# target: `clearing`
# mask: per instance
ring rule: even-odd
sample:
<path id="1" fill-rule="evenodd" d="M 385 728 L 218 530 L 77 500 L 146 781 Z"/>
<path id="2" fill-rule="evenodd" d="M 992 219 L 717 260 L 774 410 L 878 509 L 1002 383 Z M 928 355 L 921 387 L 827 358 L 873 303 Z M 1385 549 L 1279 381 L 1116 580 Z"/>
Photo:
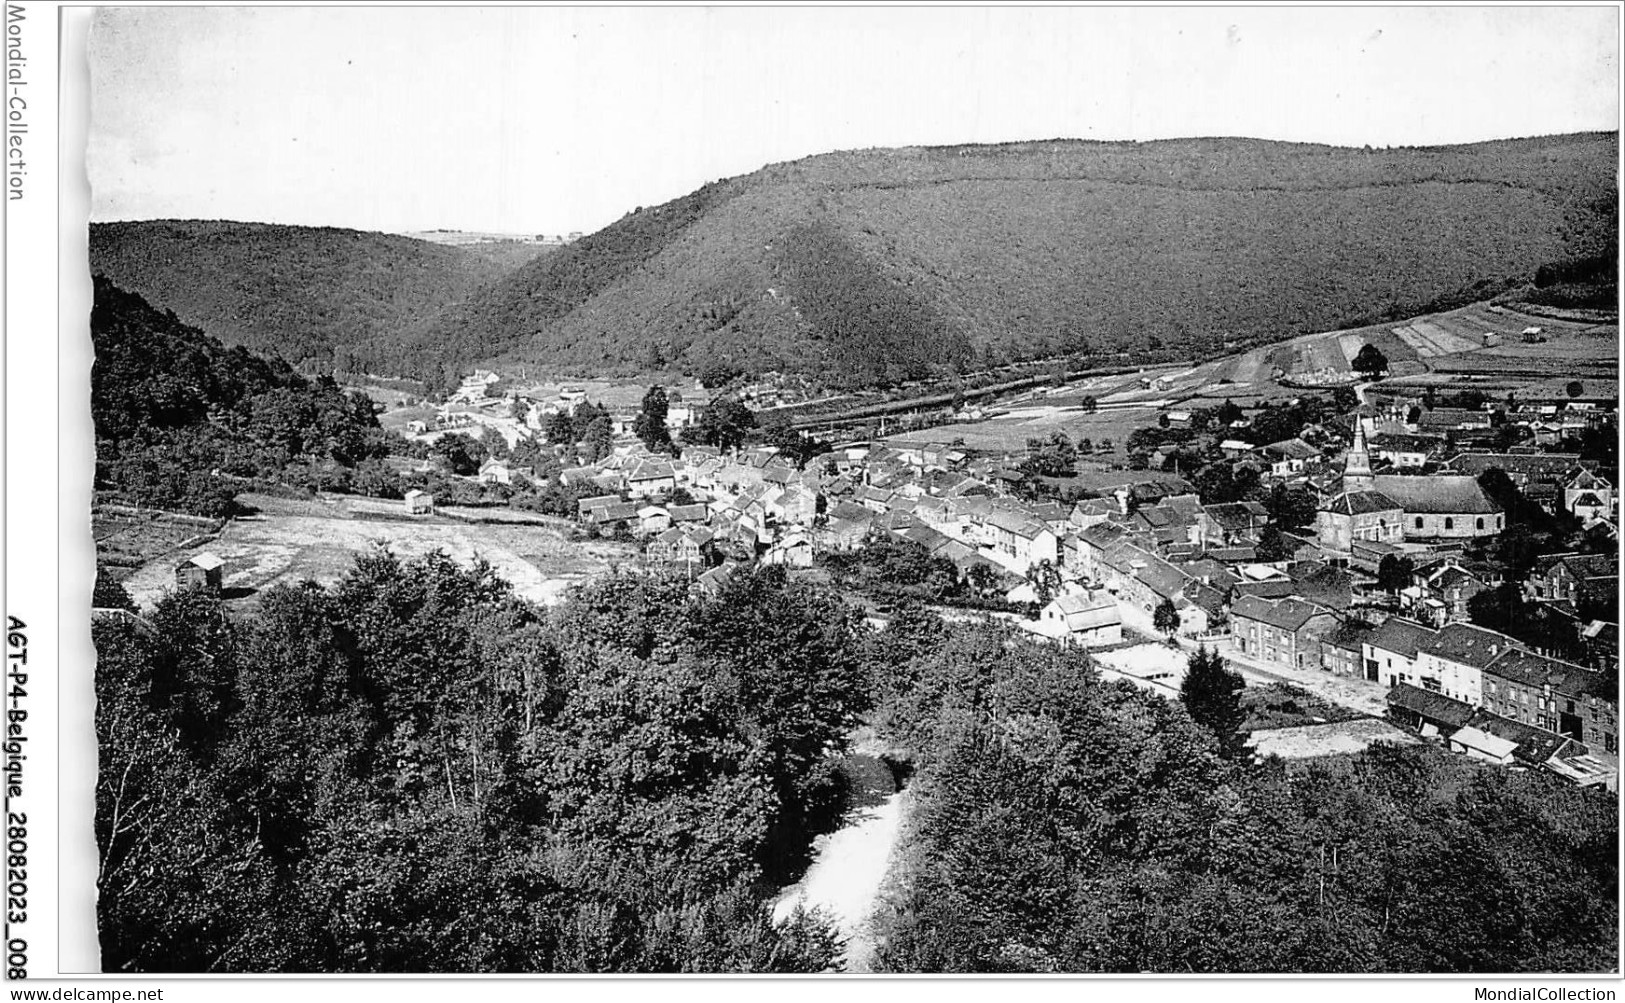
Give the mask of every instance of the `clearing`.
<path id="1" fill-rule="evenodd" d="M 558 526 L 540 522 L 472 524 L 439 516 L 412 518 L 397 514 L 399 504 L 337 496 L 306 500 L 254 495 L 240 498 L 259 509 L 259 513 L 232 520 L 214 538 L 193 546 L 169 551 L 133 571 L 122 583 L 138 604 L 147 608 L 173 587 L 173 565 L 198 552 L 209 551 L 226 560 L 223 586 L 227 597 L 242 598 L 274 585 L 311 579 L 325 585 L 335 584 L 353 565 L 356 556 L 380 544 L 407 560 L 439 549 L 463 565 L 483 557 L 522 597 L 544 604 L 557 603 L 568 588 L 634 557 L 625 547 L 604 541 L 572 542 Z"/>

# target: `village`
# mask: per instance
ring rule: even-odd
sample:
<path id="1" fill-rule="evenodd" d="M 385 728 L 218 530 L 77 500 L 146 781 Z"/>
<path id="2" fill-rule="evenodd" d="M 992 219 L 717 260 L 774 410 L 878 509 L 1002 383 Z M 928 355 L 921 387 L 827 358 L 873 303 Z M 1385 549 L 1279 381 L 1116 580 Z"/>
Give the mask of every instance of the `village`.
<path id="1" fill-rule="evenodd" d="M 1453 407 L 1418 395 L 1362 393 L 1363 403 L 1279 442 L 1250 443 L 1244 416 L 1220 426 L 1197 414 L 1204 437 L 1158 448 L 1119 470 L 1121 484 L 1069 501 L 1024 490 L 1023 454 L 900 439 L 832 442 L 802 466 L 775 445 L 691 445 L 707 392 L 696 386 L 688 397 L 671 390 L 665 420 L 673 451 L 652 451 L 635 433 L 635 392 L 608 407 L 613 447 L 588 464 L 573 443 L 548 443 L 545 465 L 492 456 L 464 479 L 482 485 L 525 485 L 552 478 L 576 500 L 572 519 L 589 538 L 618 542 L 640 567 L 686 573 L 697 590 L 713 592 L 743 566 L 773 565 L 828 582 L 833 568 L 882 540 L 916 549 L 958 576 L 956 596 L 931 604 L 942 616 L 998 616 L 1047 643 L 1090 649 L 1101 671 L 1176 699 L 1186 653 L 1214 648 L 1252 684 L 1287 683 L 1357 716 L 1282 735 L 1255 734 L 1255 747 L 1291 757 L 1357 750 L 1375 741 L 1437 741 L 1464 755 L 1504 766 L 1548 770 L 1581 785 L 1616 783 L 1619 737 L 1614 689 L 1618 626 L 1610 617 L 1617 597 L 1617 494 L 1608 471 L 1564 447 L 1588 429 L 1612 429 L 1613 408 L 1597 401 L 1523 399 L 1514 406 Z M 430 441 L 453 430 L 500 438 L 510 447 L 546 440 L 547 419 L 589 403 L 589 391 L 577 386 L 490 393 L 498 374 L 479 371 L 431 415 L 412 419 L 403 432 Z M 1487 471 L 1501 471 L 1525 501 L 1578 527 L 1588 552 L 1543 553 L 1517 575 L 1491 556 L 1510 515 L 1483 487 Z M 1508 588 L 1573 633 L 1561 648 L 1530 643 L 1472 621 L 1473 600 Z M 1254 499 L 1217 502 L 1178 472 L 1176 451 L 1205 445 L 1230 475 L 1257 479 Z M 1313 517 L 1283 527 L 1257 498 L 1281 488 L 1314 500 Z M 413 489 L 396 506 L 394 519 L 432 519 L 443 507 L 429 491 Z M 850 594 L 876 626 L 888 621 L 896 604 L 875 590 Z M 1177 431 L 1193 424 L 1193 408 L 1161 407 L 1156 424 Z M 180 575 L 219 575 L 207 553 L 181 568 Z M 427 461 L 401 458 L 402 469 L 426 469 Z"/>

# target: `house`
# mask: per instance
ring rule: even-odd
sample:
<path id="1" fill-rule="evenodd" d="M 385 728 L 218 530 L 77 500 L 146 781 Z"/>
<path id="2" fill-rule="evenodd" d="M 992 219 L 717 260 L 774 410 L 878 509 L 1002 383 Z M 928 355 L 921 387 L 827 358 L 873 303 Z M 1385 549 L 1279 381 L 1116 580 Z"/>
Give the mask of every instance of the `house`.
<path id="1" fill-rule="evenodd" d="M 174 572 L 175 589 L 201 588 L 217 593 L 222 587 L 225 561 L 211 552 L 201 552 L 176 565 Z"/>
<path id="2" fill-rule="evenodd" d="M 614 505 L 618 505 L 622 500 L 619 495 L 602 495 L 583 498 L 578 501 L 578 517 L 581 521 L 590 523 L 600 521 L 599 513 Z"/>
<path id="3" fill-rule="evenodd" d="M 1513 453 L 1500 453 L 1471 451 L 1457 454 L 1444 465 L 1449 472 L 1476 477 L 1491 469 L 1499 469 L 1506 473 L 1510 481 L 1522 491 L 1537 483 L 1562 483 L 1578 468 L 1580 458 L 1578 453 L 1523 452 Z"/>
<path id="4" fill-rule="evenodd" d="M 815 534 L 818 548 L 825 551 L 843 551 L 856 549 L 863 546 L 871 531 L 876 515 L 872 510 L 843 500 L 828 511 L 825 524 Z"/>
<path id="5" fill-rule="evenodd" d="M 1542 556 L 1531 570 L 1524 583 L 1524 595 L 1537 602 L 1563 604 L 1578 612 L 1581 608 L 1612 610 L 1617 604 L 1619 569 L 1617 554 L 1591 554 L 1567 553 Z"/>
<path id="6" fill-rule="evenodd" d="M 1363 644 L 1374 629 L 1372 625 L 1356 618 L 1340 621 L 1334 629 L 1322 636 L 1320 643 L 1320 668 L 1335 675 L 1357 678 L 1363 678 Z"/>
<path id="7" fill-rule="evenodd" d="M 763 564 L 802 568 L 811 567 L 813 563 L 813 549 L 811 539 L 805 530 L 796 528 L 775 540 L 762 557 Z"/>
<path id="8" fill-rule="evenodd" d="M 408 514 L 415 515 L 433 514 L 434 508 L 434 497 L 430 493 L 420 490 L 414 489 L 406 492 L 404 496 L 404 507 Z"/>
<path id="9" fill-rule="evenodd" d="M 1435 408 L 1422 412 L 1419 429 L 1425 432 L 1448 432 L 1476 428 L 1490 428 L 1491 418 L 1489 412 L 1455 408 Z"/>
<path id="10" fill-rule="evenodd" d="M 1065 645 L 1084 647 L 1115 644 L 1122 642 L 1121 617 L 1116 601 L 1107 595 L 1085 596 L 1067 594 L 1056 597 L 1040 611 L 1039 622 L 1047 635 L 1054 637 Z"/>
<path id="11" fill-rule="evenodd" d="M 638 509 L 636 513 L 637 524 L 637 532 L 641 535 L 652 535 L 661 533 L 672 527 L 672 519 L 669 510 L 664 507 L 650 505 Z"/>
<path id="12" fill-rule="evenodd" d="M 1583 520 L 1588 522 L 1607 517 L 1613 512 L 1615 501 L 1614 489 L 1608 481 L 1592 471 L 1581 469 L 1563 484 L 1563 508 Z"/>
<path id="13" fill-rule="evenodd" d="M 1270 464 L 1270 475 L 1281 478 L 1294 476 L 1303 472 L 1308 465 L 1318 463 L 1321 457 L 1319 451 L 1299 438 L 1295 437 L 1260 447 L 1259 452 Z"/>
<path id="14" fill-rule="evenodd" d="M 505 460 L 490 458 L 480 465 L 477 475 L 479 482 L 484 484 L 497 483 L 508 485 L 512 483 L 512 471 L 510 466 Z"/>
<path id="15" fill-rule="evenodd" d="M 696 579 L 695 588 L 702 595 L 708 598 L 715 598 L 724 590 L 734 575 L 737 565 L 724 563 L 702 574 Z"/>
<path id="16" fill-rule="evenodd" d="M 1578 626 L 1581 643 L 1585 647 L 1587 664 L 1594 669 L 1602 669 L 1616 664 L 1619 657 L 1619 624 L 1602 620 L 1594 620 Z"/>
<path id="17" fill-rule="evenodd" d="M 1241 652 L 1265 662 L 1292 668 L 1320 667 L 1320 638 L 1336 628 L 1338 621 L 1329 611 L 1304 601 L 1290 598 L 1273 601 L 1244 596 L 1233 604 L 1230 614 L 1231 629 Z"/>
<path id="18" fill-rule="evenodd" d="M 1433 625 L 1441 628 L 1445 623 L 1470 619 L 1468 605 L 1472 598 L 1490 587 L 1489 583 L 1452 560 L 1423 576 L 1419 576 L 1418 591 L 1431 609 L 1437 611 L 1438 620 Z"/>
<path id="19" fill-rule="evenodd" d="M 1059 542 L 1054 532 L 1044 523 L 1018 510 L 997 509 L 990 513 L 984 523 L 984 540 L 997 553 L 1007 558 L 1006 564 L 1020 571 L 1048 559 L 1054 565 L 1060 563 Z"/>
<path id="20" fill-rule="evenodd" d="M 1429 436 L 1398 433 L 1388 433 L 1370 437 L 1370 453 L 1397 469 L 1420 469 L 1430 462 L 1437 460 L 1445 451 L 1446 441 L 1442 436 Z"/>
<path id="21" fill-rule="evenodd" d="M 1210 547 L 1227 545 L 1240 542 L 1254 543 L 1269 521 L 1268 511 L 1260 503 L 1253 501 L 1221 503 L 1203 506 L 1198 525 L 1201 542 Z"/>
<path id="22" fill-rule="evenodd" d="M 1248 454 L 1253 450 L 1252 444 L 1241 440 L 1233 439 L 1226 439 L 1219 443 L 1219 448 L 1226 459 L 1235 459 Z"/>
<path id="23" fill-rule="evenodd" d="M 1364 664 L 1364 678 L 1390 687 L 1418 682 L 1417 664 L 1422 648 L 1433 638 L 1435 631 L 1420 623 L 1398 617 L 1390 617 L 1372 631 L 1362 642 L 1362 656 Z"/>
<path id="24" fill-rule="evenodd" d="M 650 458 L 639 458 L 623 471 L 623 475 L 627 491 L 636 499 L 668 494 L 676 489 L 676 474 L 671 462 Z"/>
<path id="25" fill-rule="evenodd" d="M 1423 688 L 1478 706 L 1484 704 L 1484 670 L 1496 659 L 1507 652 L 1522 647 L 1517 640 L 1506 635 L 1468 623 L 1447 623 L 1421 646 L 1415 665 L 1416 676 Z"/>
<path id="26" fill-rule="evenodd" d="M 1504 651 L 1485 668 L 1484 708 L 1500 716 L 1556 734 L 1604 745 L 1609 753 L 1617 753 L 1617 698 L 1603 673 L 1594 672 L 1582 666 L 1519 648 Z"/>

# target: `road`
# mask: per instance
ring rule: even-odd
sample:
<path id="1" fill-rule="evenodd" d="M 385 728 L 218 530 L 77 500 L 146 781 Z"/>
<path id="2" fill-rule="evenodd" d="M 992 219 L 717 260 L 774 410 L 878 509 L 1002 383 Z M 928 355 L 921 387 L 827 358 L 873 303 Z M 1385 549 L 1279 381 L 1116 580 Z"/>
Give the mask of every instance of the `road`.
<path id="1" fill-rule="evenodd" d="M 1177 640 L 1181 649 L 1191 653 L 1204 645 L 1219 652 L 1248 682 L 1264 684 L 1280 682 L 1299 687 L 1328 701 L 1361 713 L 1380 717 L 1385 714 L 1387 688 L 1378 683 L 1354 677 L 1337 675 L 1317 669 L 1297 669 L 1266 662 L 1241 653 L 1232 639 L 1227 638 L 1218 642 L 1201 642 L 1181 635 Z M 1119 601 L 1119 608 L 1125 624 L 1151 637 L 1161 636 L 1151 625 L 1151 615 L 1133 604 Z"/>
<path id="2" fill-rule="evenodd" d="M 844 823 L 838 830 L 816 838 L 812 863 L 800 881 L 783 890 L 774 907 L 774 920 L 786 920 L 797 906 L 824 911 L 846 943 L 843 971 L 850 973 L 868 972 L 876 945 L 871 921 L 906 811 L 909 790 L 897 790 L 890 771 L 877 757 L 861 754 L 848 755 L 839 767 L 852 784 L 852 804 Z"/>

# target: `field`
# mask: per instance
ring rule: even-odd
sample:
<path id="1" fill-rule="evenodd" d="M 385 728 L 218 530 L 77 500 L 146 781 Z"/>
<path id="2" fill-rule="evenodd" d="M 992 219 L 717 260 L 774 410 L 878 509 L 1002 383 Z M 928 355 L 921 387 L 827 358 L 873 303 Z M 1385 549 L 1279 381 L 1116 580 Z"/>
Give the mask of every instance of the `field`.
<path id="1" fill-rule="evenodd" d="M 1576 376 L 1586 381 L 1588 395 L 1616 394 L 1618 322 L 1539 315 L 1481 302 L 1467 307 L 1379 325 L 1304 335 L 1183 369 L 1162 371 L 1172 385 L 1163 391 L 1142 390 L 1133 381 L 1121 391 L 1100 396 L 1103 403 L 1135 400 L 1195 403 L 1229 398 L 1242 405 L 1288 393 L 1273 379 L 1276 371 L 1295 378 L 1322 372 L 1350 373 L 1352 358 L 1369 342 L 1389 359 L 1391 384 L 1451 386 L 1484 378 L 1493 383 L 1488 389 L 1525 389 L 1531 393 L 1548 393 Z M 1543 342 L 1524 343 L 1521 335 L 1526 327 L 1541 327 Z"/>
<path id="2" fill-rule="evenodd" d="M 1373 718 L 1360 718 L 1339 722 L 1253 731 L 1248 741 L 1256 754 L 1263 756 L 1278 756 L 1284 759 L 1302 759 L 1329 755 L 1358 753 L 1376 743 L 1407 745 L 1417 744 L 1419 739 L 1387 722 Z"/>
<path id="3" fill-rule="evenodd" d="M 138 568 L 178 549 L 184 544 L 210 534 L 219 526 L 218 522 L 201 518 L 112 506 L 98 506 L 92 512 L 92 528 L 98 563 L 115 580 L 122 580 Z"/>
<path id="4" fill-rule="evenodd" d="M 207 550 L 226 560 L 224 587 L 227 598 L 246 598 L 273 585 L 311 579 L 323 584 L 334 584 L 353 566 L 355 556 L 381 544 L 402 558 L 415 558 L 437 549 L 463 564 L 483 557 L 521 596 L 542 603 L 555 602 L 568 587 L 633 556 L 626 548 L 600 541 L 574 542 L 558 526 L 539 523 L 471 524 L 443 517 L 409 518 L 398 515 L 398 504 L 347 498 L 296 501 L 254 495 L 247 499 L 260 513 L 230 522 L 213 541 L 151 560 L 122 582 L 139 604 L 149 606 L 171 587 L 173 564 L 192 553 Z"/>
<path id="5" fill-rule="evenodd" d="M 1046 438 L 1055 431 L 1065 432 L 1075 443 L 1086 437 L 1097 443 L 1104 439 L 1111 439 L 1119 455 L 1129 434 L 1137 428 L 1156 424 L 1156 409 L 1149 407 L 1135 407 L 1085 412 L 1073 406 L 1035 405 L 1014 408 L 1004 415 L 977 422 L 949 424 L 887 437 L 895 443 L 952 443 L 960 439 L 967 448 L 995 452 L 1024 452 L 1028 438 Z"/>

